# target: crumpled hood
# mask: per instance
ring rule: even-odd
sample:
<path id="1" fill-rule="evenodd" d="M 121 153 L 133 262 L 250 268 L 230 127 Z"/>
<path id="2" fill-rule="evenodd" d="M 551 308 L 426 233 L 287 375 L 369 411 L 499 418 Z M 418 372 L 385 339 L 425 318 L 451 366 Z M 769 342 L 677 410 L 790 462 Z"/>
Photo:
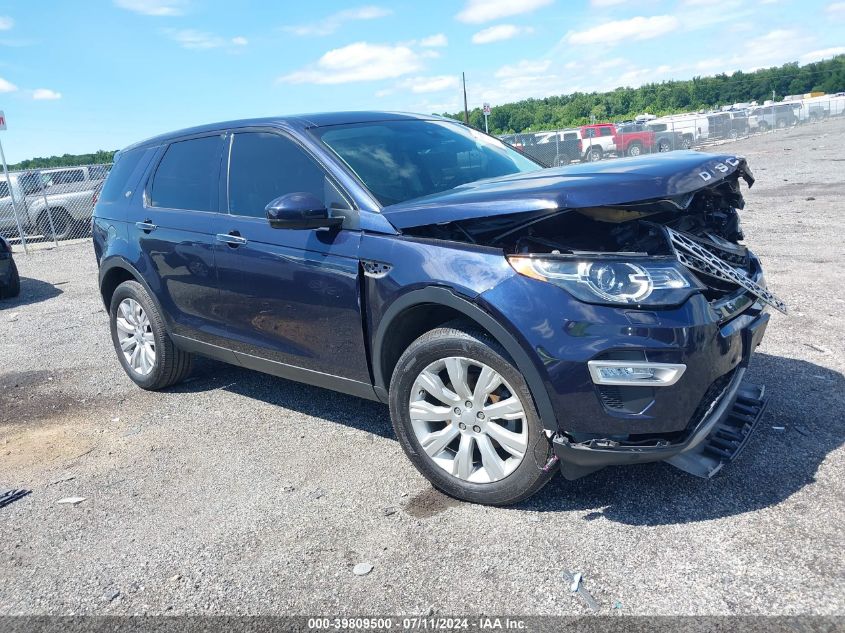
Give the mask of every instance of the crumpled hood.
<path id="1" fill-rule="evenodd" d="M 435 194 L 384 207 L 382 213 L 398 229 L 477 218 L 525 212 L 616 205 L 656 200 L 675 199 L 683 206 L 683 199 L 698 190 L 730 178 L 743 177 L 750 186 L 754 181 L 744 158 L 732 155 L 719 155 L 690 151 L 678 151 L 666 153 L 565 166 L 477 181 Z"/>

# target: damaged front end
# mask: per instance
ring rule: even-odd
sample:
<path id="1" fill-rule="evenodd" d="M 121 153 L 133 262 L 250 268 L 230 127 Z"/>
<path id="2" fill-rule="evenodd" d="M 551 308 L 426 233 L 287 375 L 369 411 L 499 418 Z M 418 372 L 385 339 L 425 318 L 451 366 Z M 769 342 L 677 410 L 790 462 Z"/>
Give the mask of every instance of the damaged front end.
<path id="1" fill-rule="evenodd" d="M 676 156 L 611 161 L 473 183 L 453 191 L 385 209 L 385 215 L 408 236 L 499 248 L 525 284 L 537 282 L 529 292 L 516 284 L 489 292 L 484 298 L 520 323 L 520 331 L 538 332 L 531 342 L 548 375 L 547 387 L 555 402 L 559 429 L 551 439 L 566 478 L 576 478 L 607 465 L 665 460 L 692 474 L 709 478 L 744 447 L 765 406 L 764 389 L 742 383 L 748 363 L 768 324 L 767 305 L 785 313 L 787 306 L 767 289 L 760 262 L 744 244 L 738 211 L 744 207 L 740 179 L 752 186 L 753 177 L 743 158 L 677 151 Z M 567 291 L 567 299 L 548 290 L 552 285 Z M 507 203 L 519 212 L 503 212 Z"/>

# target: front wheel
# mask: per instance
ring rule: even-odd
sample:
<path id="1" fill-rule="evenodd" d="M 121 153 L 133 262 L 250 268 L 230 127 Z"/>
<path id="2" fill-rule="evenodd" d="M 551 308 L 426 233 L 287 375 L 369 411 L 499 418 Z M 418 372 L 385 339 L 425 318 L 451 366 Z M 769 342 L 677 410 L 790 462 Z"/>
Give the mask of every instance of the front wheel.
<path id="1" fill-rule="evenodd" d="M 192 355 L 176 347 L 166 330 L 161 316 L 155 304 L 143 286 L 135 281 L 126 281 L 119 285 L 112 296 L 109 313 L 112 339 L 119 360 L 130 379 L 145 390 L 159 390 L 180 382 L 189 375 L 192 365 Z"/>
<path id="2" fill-rule="evenodd" d="M 389 397 L 392 422 L 399 442 L 414 465 L 436 488 L 455 498 L 476 503 L 502 505 L 517 503 L 538 491 L 554 474 L 542 470 L 550 455 L 550 444 L 543 430 L 526 382 L 496 341 L 483 332 L 458 326 L 437 328 L 416 339 L 399 359 L 391 381 Z"/>
<path id="3" fill-rule="evenodd" d="M 664 140 L 661 140 L 658 145 L 658 152 L 661 153 L 665 153 L 670 151 L 671 147 L 668 141 Z"/>

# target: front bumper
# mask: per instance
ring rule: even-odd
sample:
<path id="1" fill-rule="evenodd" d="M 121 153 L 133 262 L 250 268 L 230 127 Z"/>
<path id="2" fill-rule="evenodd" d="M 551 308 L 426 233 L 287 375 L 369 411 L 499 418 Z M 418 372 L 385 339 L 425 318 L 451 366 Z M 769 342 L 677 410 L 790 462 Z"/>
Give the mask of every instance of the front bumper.
<path id="1" fill-rule="evenodd" d="M 764 387 L 743 384 L 746 368 L 737 369 L 728 385 L 711 404 L 707 413 L 684 440 L 674 443 L 657 439 L 649 444 L 633 444 L 608 440 L 575 443 L 562 434 L 553 437 L 552 444 L 556 455 L 560 461 L 561 473 L 568 479 L 576 479 L 609 465 L 621 465 L 665 461 L 688 473 L 705 478 L 711 478 L 727 463 L 735 459 L 745 446 L 761 417 L 767 404 Z"/>

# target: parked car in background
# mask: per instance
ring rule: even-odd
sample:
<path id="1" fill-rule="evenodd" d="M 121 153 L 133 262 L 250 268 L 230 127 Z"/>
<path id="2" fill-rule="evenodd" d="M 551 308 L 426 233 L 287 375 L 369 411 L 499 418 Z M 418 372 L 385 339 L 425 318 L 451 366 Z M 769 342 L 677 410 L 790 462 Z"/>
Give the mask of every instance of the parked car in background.
<path id="1" fill-rule="evenodd" d="M 692 138 L 686 135 L 680 130 L 674 130 L 671 123 L 667 123 L 649 122 L 646 127 L 655 134 L 654 147 L 657 152 L 664 152 L 673 151 L 681 149 L 689 149 L 692 145 Z"/>
<path id="2" fill-rule="evenodd" d="M 142 389 L 161 390 L 187 378 L 195 354 L 388 404 L 395 435 L 410 461 L 439 490 L 466 501 L 498 505 L 513 504 L 534 494 L 559 470 L 572 480 L 609 465 L 664 461 L 695 476 L 712 477 L 744 447 L 764 408 L 763 389 L 744 384 L 746 368 L 769 323 L 768 307 L 786 309 L 767 289 L 759 259 L 742 243 L 740 179 L 754 183 L 743 158 L 686 151 L 547 169 L 498 140 L 446 118 L 382 112 L 346 112 L 225 122 L 174 132 L 141 142 L 120 152 L 94 210 L 93 245 L 115 353 L 127 376 Z M 303 429 L 319 444 L 320 431 Z"/>
<path id="3" fill-rule="evenodd" d="M 537 144 L 537 134 L 529 133 L 518 133 L 516 134 L 505 135 L 501 137 L 501 140 L 507 143 L 517 149 L 524 151 L 528 150 Z"/>
<path id="4" fill-rule="evenodd" d="M 780 129 L 796 125 L 800 119 L 800 104 L 792 103 L 777 103 L 775 104 L 754 107 L 749 110 L 748 119 L 748 124 L 749 128 L 752 132 L 757 131 L 764 132 L 775 128 Z"/>
<path id="5" fill-rule="evenodd" d="M 727 112 L 714 113 L 708 114 L 707 117 L 710 139 L 735 139 L 741 136 L 745 136 L 749 133 L 748 120 L 746 115 L 742 112 L 725 111 Z"/>
<path id="6" fill-rule="evenodd" d="M 599 124 L 586 125 L 579 128 L 580 132 L 582 147 L 582 160 L 589 162 L 597 161 L 617 151 L 615 140 L 616 129 L 614 124 L 610 123 L 601 123 Z"/>
<path id="7" fill-rule="evenodd" d="M 616 151 L 619 155 L 634 156 L 650 153 L 655 150 L 655 133 L 644 124 L 629 122 L 617 125 L 614 140 Z"/>
<path id="8" fill-rule="evenodd" d="M 87 233 L 93 208 L 93 192 L 108 174 L 110 166 L 106 165 L 55 168 L 9 173 L 10 182 L 0 175 L 0 233 L 7 235 L 18 234 L 18 219 L 24 232 L 52 237 L 55 228 L 55 238 L 61 240 Z M 12 202 L 13 193 L 19 215 L 16 219 Z M 48 208 L 52 217 L 52 225 L 47 212 Z"/>
<path id="9" fill-rule="evenodd" d="M 538 139 L 535 145 L 531 148 L 530 155 L 549 166 L 561 166 L 581 159 L 583 155 L 583 147 L 581 139 L 580 130 L 576 129 L 557 131 L 537 135 Z"/>
<path id="10" fill-rule="evenodd" d="M 18 296 L 20 292 L 20 279 L 18 270 L 13 257 L 11 243 L 0 235 L 0 299 L 12 298 Z"/>

